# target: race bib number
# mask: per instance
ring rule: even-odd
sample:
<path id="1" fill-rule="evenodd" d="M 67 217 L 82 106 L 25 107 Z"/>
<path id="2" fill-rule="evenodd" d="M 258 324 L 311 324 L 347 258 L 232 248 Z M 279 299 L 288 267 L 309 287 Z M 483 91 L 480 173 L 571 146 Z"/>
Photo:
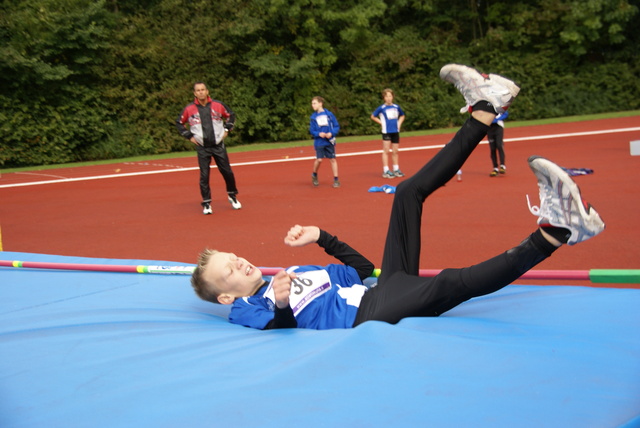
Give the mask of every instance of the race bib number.
<path id="1" fill-rule="evenodd" d="M 316 121 L 319 127 L 327 126 L 329 125 L 328 116 L 329 115 L 320 115 L 316 117 Z"/>
<path id="2" fill-rule="evenodd" d="M 291 307 L 295 316 L 299 313 L 310 303 L 317 298 L 331 289 L 330 279 L 328 273 L 324 270 L 318 270 L 314 271 L 309 271 L 296 274 L 297 278 L 292 281 L 290 294 L 289 298 Z M 275 303 L 275 294 L 270 284 L 264 296 Z M 287 273 L 293 271 L 295 267 L 287 269 Z"/>
<path id="3" fill-rule="evenodd" d="M 390 108 L 385 110 L 386 115 L 388 119 L 393 120 L 398 118 L 398 110 L 395 108 Z"/>

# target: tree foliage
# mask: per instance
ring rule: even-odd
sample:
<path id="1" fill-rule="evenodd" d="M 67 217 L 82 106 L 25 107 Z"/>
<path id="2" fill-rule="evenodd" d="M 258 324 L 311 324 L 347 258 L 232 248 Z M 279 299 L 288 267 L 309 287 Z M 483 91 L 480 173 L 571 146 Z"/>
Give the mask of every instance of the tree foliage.
<path id="1" fill-rule="evenodd" d="M 237 112 L 237 125 L 227 144 L 307 139 L 311 97 L 321 94 L 342 125 L 342 135 L 374 134 L 380 130 L 369 119 L 370 112 L 382 102 L 380 91 L 391 86 L 408 116 L 404 130 L 416 130 L 453 125 L 464 120 L 457 112 L 462 102 L 454 88 L 439 81 L 438 70 L 448 62 L 464 63 L 513 78 L 524 88 L 511 115 L 517 120 L 635 109 L 640 106 L 640 61 L 637 50 L 640 19 L 637 6 L 628 0 L 380 0 L 232 0 L 214 3 L 204 0 L 4 0 L 0 5 L 0 136 L 0 166 L 34 165 L 191 150 L 190 143 L 178 136 L 173 123 L 184 106 L 192 100 L 192 82 L 206 81 L 213 97 L 221 100 Z"/>

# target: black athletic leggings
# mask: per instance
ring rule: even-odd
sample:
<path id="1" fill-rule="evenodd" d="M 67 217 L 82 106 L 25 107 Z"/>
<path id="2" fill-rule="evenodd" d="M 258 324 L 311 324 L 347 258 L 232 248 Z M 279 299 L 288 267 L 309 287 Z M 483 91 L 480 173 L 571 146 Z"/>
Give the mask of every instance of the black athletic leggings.
<path id="1" fill-rule="evenodd" d="M 555 250 L 554 246 L 547 242 L 538 230 L 513 249 L 473 266 L 459 269 L 446 269 L 433 278 L 418 277 L 421 246 L 421 223 L 423 204 L 428 196 L 451 179 L 462 166 L 474 149 L 486 134 L 489 127 L 471 117 L 447 145 L 413 176 L 399 184 L 394 198 L 378 285 L 364 294 L 353 326 L 369 320 L 376 320 L 395 323 L 406 317 L 423 316 L 438 316 L 469 299 L 494 292 L 509 284 L 550 255 Z"/>
<path id="2" fill-rule="evenodd" d="M 499 157 L 500 165 L 504 165 L 505 163 L 504 138 L 503 140 L 504 130 L 502 126 L 498 125 L 497 123 L 493 123 L 487 132 L 488 142 L 489 140 L 490 155 L 492 162 L 494 168 L 498 168 L 498 155 Z"/>

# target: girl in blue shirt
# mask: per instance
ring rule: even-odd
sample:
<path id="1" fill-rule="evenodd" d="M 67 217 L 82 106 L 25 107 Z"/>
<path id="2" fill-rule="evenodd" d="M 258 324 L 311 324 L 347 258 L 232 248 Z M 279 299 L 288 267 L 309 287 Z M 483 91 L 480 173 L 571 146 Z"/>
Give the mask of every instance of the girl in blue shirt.
<path id="1" fill-rule="evenodd" d="M 401 107 L 397 104 L 393 103 L 394 97 L 394 92 L 387 88 L 382 91 L 384 102 L 371 114 L 370 118 L 375 122 L 381 125 L 382 131 L 382 139 L 383 147 L 382 156 L 383 172 L 382 176 L 385 178 L 403 177 L 405 175 L 399 168 L 399 135 L 401 126 L 405 119 L 405 114 Z M 389 169 L 388 154 L 391 151 L 393 170 Z"/>

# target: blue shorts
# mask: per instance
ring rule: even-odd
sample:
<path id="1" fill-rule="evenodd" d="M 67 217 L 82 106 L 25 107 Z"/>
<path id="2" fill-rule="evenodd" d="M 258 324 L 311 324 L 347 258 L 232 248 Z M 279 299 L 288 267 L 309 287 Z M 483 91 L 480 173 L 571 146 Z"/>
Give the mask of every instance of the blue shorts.
<path id="1" fill-rule="evenodd" d="M 331 145 L 327 146 L 315 147 L 316 154 L 316 158 L 320 159 L 323 158 L 332 159 L 336 157 L 335 149 L 335 145 Z"/>

